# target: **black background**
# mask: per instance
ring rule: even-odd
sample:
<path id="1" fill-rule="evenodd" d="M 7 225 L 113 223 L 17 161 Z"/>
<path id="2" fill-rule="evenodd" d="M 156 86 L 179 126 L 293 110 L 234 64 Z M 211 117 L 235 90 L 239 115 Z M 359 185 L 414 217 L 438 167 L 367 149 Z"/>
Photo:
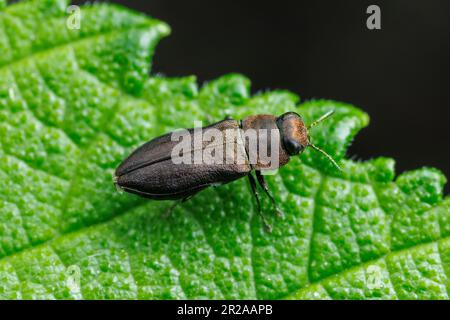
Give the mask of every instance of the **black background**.
<path id="1" fill-rule="evenodd" d="M 158 72 L 170 76 L 196 75 L 200 83 L 231 72 L 241 73 L 251 78 L 253 92 L 266 89 L 284 88 L 300 95 L 303 100 L 313 98 L 327 98 L 352 103 L 369 113 L 372 123 L 358 135 L 348 153 L 358 159 L 367 159 L 381 155 L 395 158 L 398 172 L 425 166 L 438 167 L 450 178 L 449 128 L 450 74 L 450 0 L 407 0 L 367 1 L 363 0 L 307 1 L 300 0 L 290 1 L 279 0 L 270 2 L 237 0 L 181 0 L 123 1 L 114 1 L 167 22 L 172 28 L 171 36 L 163 40 L 157 49 L 152 72 Z M 381 7 L 382 30 L 367 30 L 366 25 L 366 9 L 372 3 Z"/>

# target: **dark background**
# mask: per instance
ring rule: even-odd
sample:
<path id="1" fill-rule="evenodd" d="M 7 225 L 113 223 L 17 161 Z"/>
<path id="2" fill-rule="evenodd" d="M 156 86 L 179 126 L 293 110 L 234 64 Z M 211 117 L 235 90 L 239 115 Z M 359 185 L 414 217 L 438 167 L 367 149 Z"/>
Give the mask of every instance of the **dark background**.
<path id="1" fill-rule="evenodd" d="M 341 0 L 329 1 L 277 0 L 270 3 L 241 0 L 181 0 L 123 1 L 114 1 L 167 22 L 172 28 L 172 35 L 161 42 L 157 49 L 152 72 L 158 72 L 170 76 L 196 75 L 201 83 L 231 72 L 241 73 L 252 79 L 252 91 L 280 88 L 288 89 L 300 95 L 302 99 L 319 98 L 335 99 L 353 104 L 368 112 L 372 123 L 358 135 L 349 151 L 349 155 L 363 160 L 382 155 L 395 158 L 398 172 L 425 166 L 438 167 L 450 178 L 449 125 L 450 83 L 450 0 L 393 0 L 385 1 Z M 366 25 L 366 9 L 372 3 L 381 7 L 381 30 L 367 30 Z"/>

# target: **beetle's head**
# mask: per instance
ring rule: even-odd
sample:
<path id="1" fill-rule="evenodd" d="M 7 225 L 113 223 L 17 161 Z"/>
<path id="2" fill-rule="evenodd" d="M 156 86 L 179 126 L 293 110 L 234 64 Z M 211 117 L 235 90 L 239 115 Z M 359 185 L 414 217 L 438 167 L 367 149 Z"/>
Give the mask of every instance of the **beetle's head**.
<path id="1" fill-rule="evenodd" d="M 283 114 L 277 118 L 277 125 L 281 134 L 282 144 L 287 153 L 291 156 L 298 155 L 303 152 L 306 147 L 310 147 L 324 155 L 336 167 L 340 170 L 340 168 L 333 158 L 320 148 L 311 143 L 311 140 L 309 134 L 309 129 L 315 126 L 332 115 L 335 111 L 329 111 L 318 119 L 307 126 L 305 124 L 300 115 L 294 112 L 288 112 Z"/>
<path id="2" fill-rule="evenodd" d="M 309 144 L 309 139 L 308 132 L 307 128 L 300 115 L 294 112 L 287 112 L 280 116 L 277 120 L 277 125 L 281 133 L 282 145 L 289 155 L 292 156 L 300 154 Z"/>

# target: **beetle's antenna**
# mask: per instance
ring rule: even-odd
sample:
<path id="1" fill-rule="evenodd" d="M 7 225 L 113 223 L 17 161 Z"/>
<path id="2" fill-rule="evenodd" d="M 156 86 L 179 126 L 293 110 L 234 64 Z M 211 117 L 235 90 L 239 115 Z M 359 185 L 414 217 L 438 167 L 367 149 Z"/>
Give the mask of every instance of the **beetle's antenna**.
<path id="1" fill-rule="evenodd" d="M 310 143 L 308 146 L 312 147 L 315 150 L 323 154 L 339 171 L 342 171 L 341 167 L 337 164 L 335 160 L 328 154 L 325 151 L 318 147 L 313 144 Z"/>
<path id="2" fill-rule="evenodd" d="M 325 120 L 334 114 L 335 111 L 333 110 L 331 110 L 329 111 L 323 115 L 318 119 L 313 122 L 307 126 L 307 128 L 308 130 L 316 126 L 321 122 Z"/>

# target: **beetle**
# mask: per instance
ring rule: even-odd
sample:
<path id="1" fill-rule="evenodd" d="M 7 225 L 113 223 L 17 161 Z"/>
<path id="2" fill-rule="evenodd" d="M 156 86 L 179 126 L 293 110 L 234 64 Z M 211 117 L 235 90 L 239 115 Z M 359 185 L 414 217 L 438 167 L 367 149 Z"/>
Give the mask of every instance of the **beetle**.
<path id="1" fill-rule="evenodd" d="M 296 156 L 302 153 L 306 148 L 310 147 L 326 156 L 331 163 L 340 170 L 340 168 L 330 155 L 312 143 L 309 134 L 309 129 L 331 116 L 335 111 L 329 111 L 317 120 L 307 126 L 300 115 L 294 112 L 288 112 L 278 116 L 263 114 L 249 116 L 239 121 L 228 117 L 223 120 L 200 129 L 204 132 L 203 137 L 210 132 L 228 133 L 235 129 L 238 134 L 229 139 L 230 135 L 204 141 L 197 145 L 191 141 L 186 141 L 184 149 L 179 147 L 179 139 L 174 139 L 174 132 L 168 133 L 143 144 L 134 151 L 117 167 L 114 177 L 114 182 L 119 189 L 147 198 L 157 200 L 179 200 L 170 207 L 169 212 L 178 204 L 185 201 L 200 191 L 208 187 L 228 183 L 241 178 L 247 176 L 256 201 L 258 212 L 266 229 L 271 232 L 271 228 L 262 212 L 256 185 L 257 181 L 271 201 L 278 215 L 282 215 L 282 211 L 278 207 L 274 198 L 271 194 L 262 172 L 269 169 L 276 169 L 287 164 L 292 156 Z M 192 155 L 199 151 L 204 152 L 211 149 L 215 151 L 227 148 L 232 151 L 232 155 L 242 154 L 243 161 L 237 161 L 237 157 L 233 157 L 231 162 L 196 163 L 175 161 L 174 155 L 185 156 L 192 160 Z M 265 162 L 258 152 L 255 157 L 253 153 L 261 151 L 262 145 L 267 144 L 269 139 L 273 142 L 279 142 L 275 147 L 269 144 L 267 152 L 269 156 L 275 155 L 273 163 Z M 256 147 L 249 144 L 249 139 L 244 139 L 242 133 L 251 132 L 253 129 L 256 133 Z M 198 128 L 186 129 L 186 138 L 195 137 L 195 132 Z M 223 159 L 223 155 L 218 155 L 219 160 Z M 253 176 L 252 171 L 255 171 L 256 181 Z M 253 161 L 249 160 L 253 154 Z"/>

